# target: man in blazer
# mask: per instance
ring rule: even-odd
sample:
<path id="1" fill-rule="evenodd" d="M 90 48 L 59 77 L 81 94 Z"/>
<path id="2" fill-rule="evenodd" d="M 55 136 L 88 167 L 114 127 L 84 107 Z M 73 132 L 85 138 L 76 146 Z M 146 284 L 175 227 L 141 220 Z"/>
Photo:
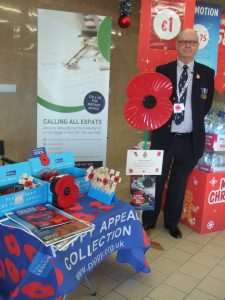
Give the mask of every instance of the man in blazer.
<path id="1" fill-rule="evenodd" d="M 168 188 L 166 196 L 164 211 L 164 223 L 165 227 L 174 238 L 181 238 L 182 234 L 177 226 L 182 212 L 184 195 L 187 178 L 190 173 L 203 153 L 205 142 L 204 117 L 211 108 L 214 91 L 214 70 L 204 65 L 194 61 L 194 56 L 198 49 L 199 41 L 197 33 L 192 29 L 184 29 L 177 35 L 176 46 L 178 56 L 176 61 L 157 67 L 156 71 L 165 75 L 171 80 L 173 87 L 172 95 L 170 100 L 173 105 L 173 112 L 172 116 L 168 122 L 160 128 L 152 132 L 151 145 L 151 149 L 160 149 L 164 150 L 162 175 L 156 177 L 156 184 L 155 211 L 144 211 L 142 216 L 143 226 L 145 230 L 154 229 L 160 211 L 162 194 L 169 174 Z M 179 85 L 184 68 L 186 73 L 186 79 L 182 81 L 183 86 L 180 91 Z M 179 122 L 176 121 L 177 116 L 182 116 L 183 116 Z M 180 101 L 186 93 L 184 102 Z"/>

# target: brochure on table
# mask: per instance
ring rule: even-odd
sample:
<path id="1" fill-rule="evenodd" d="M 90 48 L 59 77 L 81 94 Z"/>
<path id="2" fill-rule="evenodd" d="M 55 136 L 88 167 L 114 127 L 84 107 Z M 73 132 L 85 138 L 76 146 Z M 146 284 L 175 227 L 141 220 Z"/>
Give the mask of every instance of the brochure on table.
<path id="1" fill-rule="evenodd" d="M 58 244 L 58 248 L 61 250 L 62 249 L 61 245 L 65 246 L 69 244 L 71 241 L 73 239 L 82 232 L 86 232 L 94 229 L 94 225 L 90 223 L 79 220 L 75 218 L 63 211 L 56 208 L 50 204 L 43 204 L 45 205 L 34 206 L 27 208 L 8 213 L 7 212 L 7 217 L 16 223 L 20 225 L 29 233 L 34 236 L 42 242 L 47 246 Z M 35 218 L 35 214 L 37 216 L 46 210 L 53 212 L 59 216 L 61 216 L 61 222 L 64 218 L 65 223 L 63 223 L 53 226 L 45 227 L 47 228 L 40 227 L 41 224 L 44 225 L 44 219 L 39 218 L 40 222 Z M 52 216 L 52 222 L 50 223 L 58 222 L 60 218 L 56 221 L 55 216 Z"/>
<path id="2" fill-rule="evenodd" d="M 47 202 L 48 196 L 48 184 L 45 182 L 34 177 L 34 183 L 39 185 L 38 186 L 30 189 L 26 189 L 0 196 L 0 217 L 4 216 L 8 212 L 34 205 L 36 205 Z M 11 187 L 17 185 L 19 181 L 23 176 L 25 174 L 31 175 L 31 170 L 29 162 L 22 162 L 20 163 L 11 164 L 0 167 L 0 188 L 6 188 Z"/>

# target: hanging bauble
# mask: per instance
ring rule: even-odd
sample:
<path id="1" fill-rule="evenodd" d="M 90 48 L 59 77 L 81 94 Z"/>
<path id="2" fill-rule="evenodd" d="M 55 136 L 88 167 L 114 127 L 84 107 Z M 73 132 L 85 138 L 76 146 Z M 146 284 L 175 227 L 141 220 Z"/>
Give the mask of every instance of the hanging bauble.
<path id="1" fill-rule="evenodd" d="M 129 16 L 125 16 L 123 15 L 119 17 L 118 22 L 119 26 L 122 28 L 128 28 L 130 26 L 131 22 L 131 20 Z"/>

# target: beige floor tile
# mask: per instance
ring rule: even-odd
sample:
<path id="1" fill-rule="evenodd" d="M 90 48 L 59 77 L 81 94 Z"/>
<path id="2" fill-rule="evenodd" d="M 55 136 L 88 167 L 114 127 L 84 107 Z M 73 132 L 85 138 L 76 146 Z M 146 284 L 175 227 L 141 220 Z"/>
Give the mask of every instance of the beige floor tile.
<path id="1" fill-rule="evenodd" d="M 177 242 L 177 240 L 173 238 L 167 233 L 164 237 L 164 235 L 160 235 L 155 238 L 154 237 L 154 242 L 156 242 L 160 244 L 164 249 L 165 250 L 169 249 L 170 248 L 176 244 Z"/>
<path id="2" fill-rule="evenodd" d="M 223 231 L 220 231 L 218 235 L 221 236 L 225 236 L 225 230 L 221 230 Z"/>
<path id="3" fill-rule="evenodd" d="M 100 298 L 100 294 L 99 296 L 98 292 L 96 296 L 91 295 L 90 291 L 87 287 L 80 285 L 79 287 L 74 290 L 74 291 L 67 295 L 66 300 L 75 300 L 73 299 L 80 300 L 99 300 Z"/>
<path id="4" fill-rule="evenodd" d="M 186 300 L 217 300 L 219 299 L 215 297 L 204 292 L 197 289 L 193 290 L 185 299 Z"/>
<path id="5" fill-rule="evenodd" d="M 187 294 L 174 288 L 165 284 L 161 284 L 161 285 L 152 291 L 148 296 L 149 297 L 152 299 L 157 300 L 181 300 L 185 298 Z"/>
<path id="6" fill-rule="evenodd" d="M 136 273 L 133 268 L 129 265 L 127 264 L 123 265 L 118 263 L 114 263 L 102 270 L 102 274 L 104 274 L 107 276 L 120 282 L 123 282 L 129 278 Z"/>
<path id="7" fill-rule="evenodd" d="M 177 243 L 175 247 L 181 250 L 185 250 L 184 251 L 189 253 L 192 254 L 196 253 L 202 246 L 192 242 L 185 239 L 183 239 L 178 243 Z"/>
<path id="8" fill-rule="evenodd" d="M 207 253 L 200 250 L 200 251 L 195 254 L 191 257 L 191 260 L 195 262 L 210 268 L 213 268 L 220 260 L 221 259 L 213 255 Z"/>
<path id="9" fill-rule="evenodd" d="M 152 248 L 150 248 L 147 252 L 145 256 L 147 259 L 151 267 L 151 262 L 162 255 L 163 253 L 163 251 L 160 251 L 156 249 Z"/>
<path id="10" fill-rule="evenodd" d="M 183 273 L 179 272 L 176 272 L 170 276 L 164 283 L 175 288 L 182 291 L 183 292 L 188 293 L 192 291 L 195 286 L 199 283 L 199 280 Z"/>
<path id="11" fill-rule="evenodd" d="M 220 262 L 219 264 L 221 264 L 221 265 L 225 266 L 225 256 Z"/>
<path id="12" fill-rule="evenodd" d="M 201 250 L 209 254 L 216 256 L 220 258 L 223 258 L 225 254 L 225 248 L 218 245 L 214 244 L 210 242 L 210 243 L 204 246 Z"/>
<path id="13" fill-rule="evenodd" d="M 172 261 L 168 259 L 163 257 L 160 257 L 156 259 L 152 262 L 151 268 L 153 274 L 154 270 L 156 270 L 165 274 L 169 275 L 173 273 L 174 271 L 178 269 L 180 265 L 178 263 L 172 262 Z"/>
<path id="14" fill-rule="evenodd" d="M 102 274 L 96 274 L 95 276 L 91 277 L 91 283 L 99 296 L 103 296 L 111 291 L 115 288 L 120 284 L 120 282 L 109 277 L 101 273 Z"/>
<path id="15" fill-rule="evenodd" d="M 193 277 L 194 278 L 199 279 L 199 280 L 203 278 L 208 274 L 210 269 L 207 267 L 199 264 L 193 261 L 188 261 L 182 265 L 179 269 L 179 271 Z"/>
<path id="16" fill-rule="evenodd" d="M 217 245 L 224 247 L 225 250 L 225 237 L 220 235 L 218 235 L 214 238 L 213 238 L 211 242 Z"/>
<path id="17" fill-rule="evenodd" d="M 162 258 L 163 257 L 170 259 L 170 260 L 180 264 L 182 264 L 186 261 L 192 256 L 191 254 L 179 249 L 175 248 L 171 248 L 162 254 Z"/>
<path id="18" fill-rule="evenodd" d="M 146 274 L 142 273 L 138 273 L 133 276 L 132 278 L 141 282 L 153 288 L 154 287 L 158 286 L 161 282 L 162 283 L 167 277 L 168 276 L 156 270 L 153 271 L 153 272 Z"/>
<path id="19" fill-rule="evenodd" d="M 143 298 L 149 294 L 151 292 L 152 288 L 144 284 L 143 284 L 139 281 L 135 280 L 131 278 L 126 281 L 118 286 L 118 287 L 114 289 L 114 291 L 125 297 L 126 297 L 131 300 L 138 300 Z"/>
<path id="20" fill-rule="evenodd" d="M 129 299 L 119 294 L 114 291 L 111 291 L 111 292 L 101 298 L 101 299 L 108 300 L 126 300 Z"/>
<path id="21" fill-rule="evenodd" d="M 225 282 L 225 266 L 219 265 L 215 267 L 209 274 L 209 276 L 222 281 Z M 224 297 L 225 299 L 225 295 L 224 293 Z"/>
<path id="22" fill-rule="evenodd" d="M 221 281 L 208 276 L 198 285 L 198 289 L 199 289 L 211 295 L 224 300 L 225 296 L 225 283 Z"/>
<path id="23" fill-rule="evenodd" d="M 193 232 L 189 234 L 185 239 L 193 242 L 200 245 L 205 245 L 210 242 L 211 239 L 205 235 L 200 234 L 196 232 Z"/>

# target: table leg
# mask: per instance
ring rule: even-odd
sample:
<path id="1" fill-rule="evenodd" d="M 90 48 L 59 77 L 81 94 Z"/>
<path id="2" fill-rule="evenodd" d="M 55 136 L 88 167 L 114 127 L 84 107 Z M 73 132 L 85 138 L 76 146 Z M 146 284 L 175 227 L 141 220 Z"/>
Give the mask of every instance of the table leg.
<path id="1" fill-rule="evenodd" d="M 86 279 L 87 284 L 92 296 L 96 296 L 97 294 L 97 293 L 93 286 L 89 280 L 88 277 L 85 277 L 85 281 Z M 66 300 L 67 295 L 64 295 L 63 300 Z"/>
<path id="2" fill-rule="evenodd" d="M 97 292 L 96 291 L 89 280 L 88 277 L 85 277 L 85 279 L 87 283 L 88 287 L 91 292 L 91 294 L 92 296 L 96 296 Z"/>

